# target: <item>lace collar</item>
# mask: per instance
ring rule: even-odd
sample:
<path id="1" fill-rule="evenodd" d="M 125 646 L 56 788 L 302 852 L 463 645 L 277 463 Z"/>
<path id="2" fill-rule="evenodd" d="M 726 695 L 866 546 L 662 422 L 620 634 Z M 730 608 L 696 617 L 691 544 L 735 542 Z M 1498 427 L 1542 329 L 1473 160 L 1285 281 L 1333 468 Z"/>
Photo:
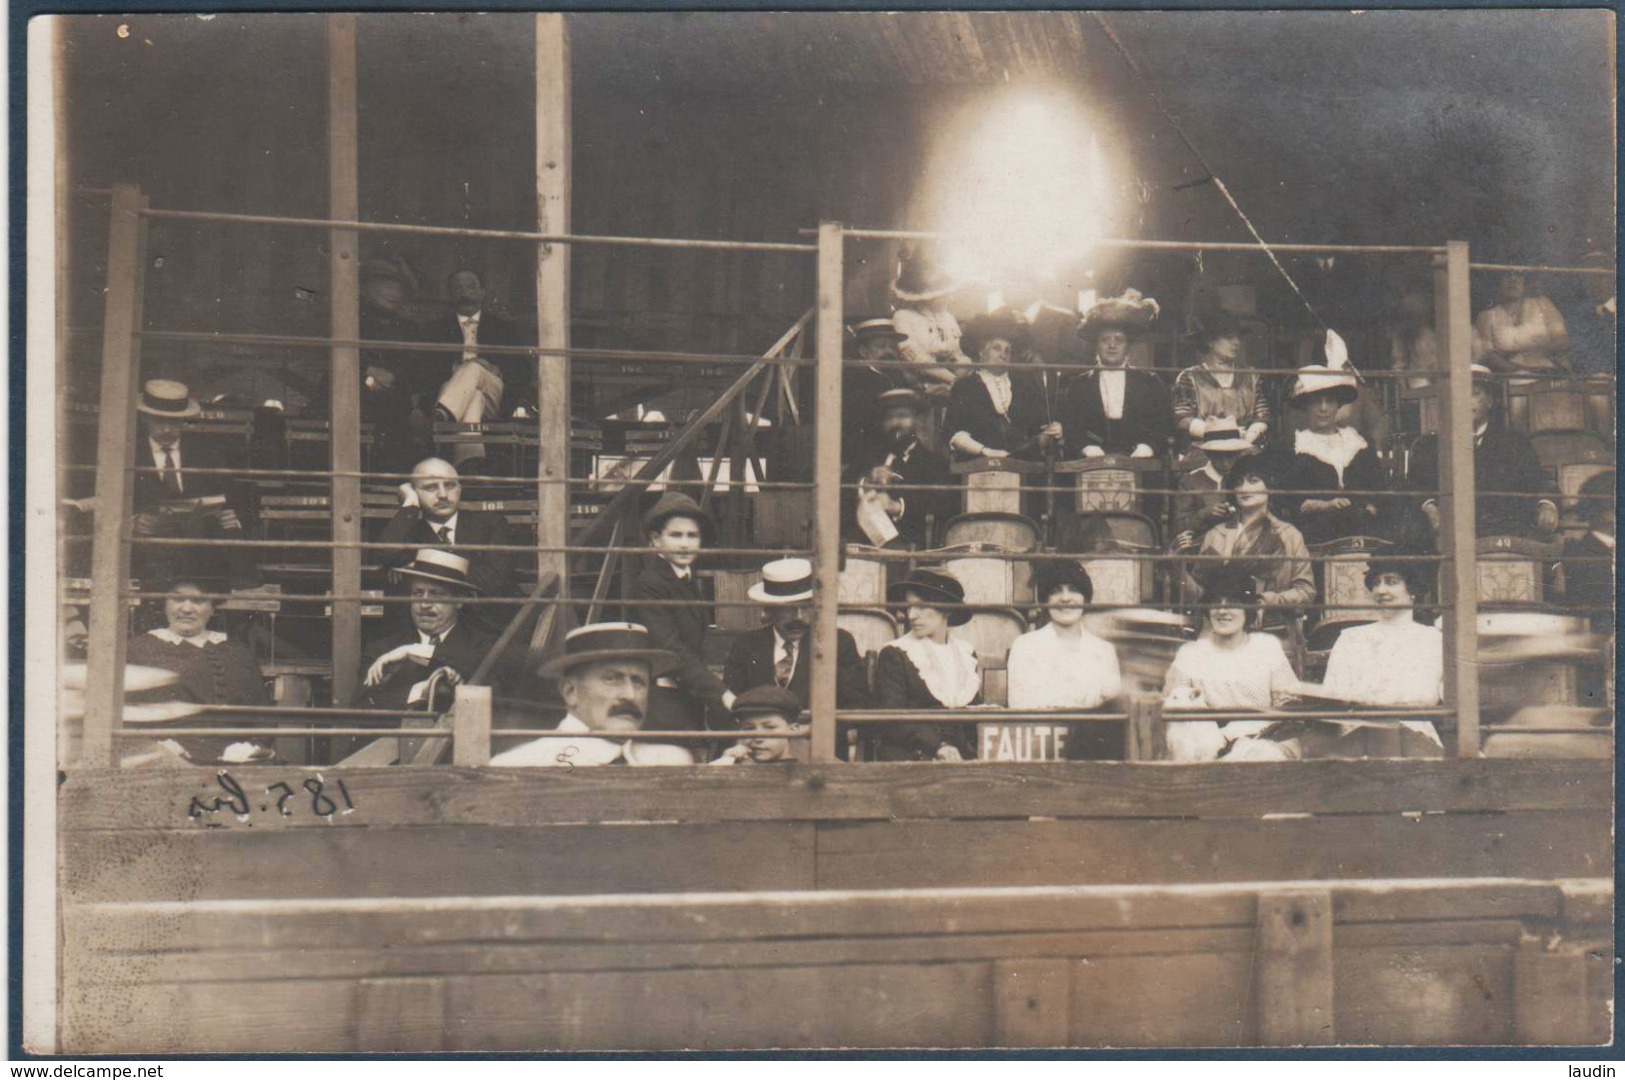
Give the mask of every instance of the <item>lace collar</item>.
<path id="1" fill-rule="evenodd" d="M 150 630 L 149 634 L 169 644 L 188 644 L 198 648 L 202 648 L 211 644 L 223 644 L 228 640 L 227 635 L 223 632 L 208 629 L 201 634 L 191 638 L 182 637 L 166 627 Z"/>
<path id="2" fill-rule="evenodd" d="M 1313 457 L 1335 468 L 1340 486 L 1342 484 L 1344 471 L 1356 455 L 1368 446 L 1366 440 L 1352 427 L 1344 426 L 1331 433 L 1316 433 L 1306 428 L 1296 432 L 1294 438 L 1294 452 Z"/>
<path id="3" fill-rule="evenodd" d="M 943 646 L 908 633 L 891 642 L 910 659 L 927 688 L 945 708 L 960 708 L 973 701 L 982 688 L 974 650 L 966 641 L 952 637 Z"/>

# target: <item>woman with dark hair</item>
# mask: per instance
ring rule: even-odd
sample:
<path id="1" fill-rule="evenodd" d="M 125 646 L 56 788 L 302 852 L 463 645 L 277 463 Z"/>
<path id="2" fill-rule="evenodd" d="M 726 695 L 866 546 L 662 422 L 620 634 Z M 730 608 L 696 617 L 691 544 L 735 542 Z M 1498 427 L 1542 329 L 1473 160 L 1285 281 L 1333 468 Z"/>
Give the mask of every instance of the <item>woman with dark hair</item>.
<path id="1" fill-rule="evenodd" d="M 1218 556 L 1230 561 L 1229 565 L 1252 576 L 1257 588 L 1258 603 L 1267 608 L 1298 608 L 1313 603 L 1318 593 L 1303 534 L 1293 525 L 1275 516 L 1270 509 L 1271 474 L 1259 456 L 1239 459 L 1228 471 L 1223 485 L 1232 507 L 1230 517 L 1204 532 L 1197 553 L 1203 556 Z M 1190 585 L 1200 593 L 1203 584 L 1195 576 L 1188 576 Z"/>
<path id="2" fill-rule="evenodd" d="M 977 657 L 969 643 L 949 636 L 951 628 L 969 623 L 971 614 L 964 604 L 964 589 L 960 582 L 945 571 L 920 569 L 887 590 L 889 602 L 906 606 L 908 631 L 878 651 L 875 674 L 875 697 L 878 708 L 920 711 L 966 707 L 980 697 L 981 679 Z M 887 725 L 879 727 L 879 760 L 962 760 L 970 755 L 972 743 L 968 725 L 932 724 Z"/>
<path id="3" fill-rule="evenodd" d="M 1208 604 L 1202 637 L 1181 646 L 1165 674 L 1165 708 L 1196 708 L 1266 710 L 1282 705 L 1300 686 L 1278 638 L 1268 634 L 1247 632 L 1253 607 L 1260 599 L 1252 574 L 1221 564 L 1220 569 L 1204 576 L 1204 602 Z M 1271 722 L 1247 720 L 1226 722 L 1198 721 L 1170 723 L 1167 727 L 1169 758 L 1181 761 L 1214 760 L 1222 755 L 1239 739 L 1260 734 Z"/>
<path id="4" fill-rule="evenodd" d="M 197 576 L 176 575 L 165 587 L 164 612 L 166 625 L 130 639 L 126 647 L 126 664 L 165 669 L 179 675 L 178 681 L 142 699 L 146 704 L 161 700 L 213 705 L 269 705 L 274 702 L 256 658 L 248 648 L 229 640 L 224 632 L 207 627 L 215 611 L 215 602 L 208 594 L 221 591 L 220 583 Z M 163 742 L 167 749 L 193 764 L 237 764 L 271 758 L 272 750 L 254 742 L 202 735 Z M 220 717 L 203 711 L 191 723 L 220 723 Z"/>
<path id="5" fill-rule="evenodd" d="M 1078 331 L 1095 363 L 1094 369 L 1074 376 L 1064 393 L 1063 418 L 1069 443 L 1087 458 L 1119 453 L 1135 457 L 1153 457 L 1164 451 L 1174 430 L 1173 411 L 1165 385 L 1152 373 L 1128 368 L 1131 347 L 1161 312 L 1156 301 L 1130 289 L 1121 296 L 1098 302 L 1085 314 Z"/>
<path id="6" fill-rule="evenodd" d="M 1029 380 L 1013 378 L 1010 369 L 1015 357 L 1026 349 L 1031 336 L 1024 319 L 1016 312 L 1003 309 L 966 321 L 962 342 L 976 362 L 976 369 L 956 381 L 951 389 L 944 430 L 949 433 L 948 445 L 959 461 L 973 458 L 1040 457 L 1044 449 L 1061 442 L 1062 426 L 1049 417 L 1042 396 Z"/>
<path id="7" fill-rule="evenodd" d="M 1256 374 L 1235 371 L 1241 355 L 1241 327 L 1228 313 L 1219 312 L 1203 320 L 1193 338 L 1199 352 L 1197 364 L 1180 372 L 1173 385 L 1172 403 L 1175 422 L 1180 431 L 1193 441 L 1202 441 L 1211 422 L 1222 419 L 1239 427 L 1243 439 L 1250 445 L 1258 446 L 1270 427 L 1270 410 Z"/>
<path id="8" fill-rule="evenodd" d="M 1352 372 L 1311 364 L 1300 369 L 1291 396 L 1292 407 L 1306 411 L 1309 426 L 1294 433 L 1290 443 L 1283 439 L 1279 445 L 1285 462 L 1280 468 L 1281 487 L 1293 494 L 1281 497 L 1282 514 L 1297 525 L 1307 543 L 1316 544 L 1358 535 L 1370 535 L 1377 529 L 1380 500 L 1368 493 L 1387 488 L 1384 471 L 1369 443 L 1355 428 L 1339 423 L 1339 409 L 1357 400 L 1359 392 Z M 1336 493 L 1345 490 L 1357 493 L 1346 496 Z"/>

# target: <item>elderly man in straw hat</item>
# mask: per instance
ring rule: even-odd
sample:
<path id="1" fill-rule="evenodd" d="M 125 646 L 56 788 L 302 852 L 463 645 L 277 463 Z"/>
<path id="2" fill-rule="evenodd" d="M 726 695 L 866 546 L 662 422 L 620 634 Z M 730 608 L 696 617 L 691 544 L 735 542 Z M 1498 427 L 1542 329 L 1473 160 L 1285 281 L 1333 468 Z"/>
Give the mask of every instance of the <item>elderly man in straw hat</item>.
<path id="1" fill-rule="evenodd" d="M 445 550 L 427 548 L 418 551 L 411 562 L 392 571 L 393 579 L 408 586 L 410 625 L 369 643 L 362 657 L 366 666 L 361 706 L 386 709 L 442 708 L 449 704 L 451 687 L 473 674 L 492 647 L 494 638 L 460 615 L 461 601 L 479 592 L 470 578 L 469 560 Z M 430 677 L 441 668 L 450 670 L 444 678 L 445 692 L 431 702 L 428 696 Z"/>
<path id="2" fill-rule="evenodd" d="M 566 635 L 563 653 L 542 665 L 538 672 L 543 678 L 556 679 L 567 713 L 551 735 L 529 741 L 493 756 L 491 765 L 501 767 L 584 767 L 616 764 L 637 765 L 686 765 L 695 762 L 689 749 L 671 744 L 641 742 L 627 737 L 644 728 L 652 681 L 673 668 L 678 659 L 673 653 L 656 647 L 646 627 L 633 623 L 597 623 L 579 628 Z"/>
<path id="3" fill-rule="evenodd" d="M 793 692 L 804 708 L 810 700 L 810 609 L 814 591 L 813 563 L 803 558 L 787 558 L 769 562 L 762 568 L 762 580 L 749 588 L 748 597 L 761 605 L 766 625 L 737 637 L 729 654 L 722 679 L 736 697 L 762 686 L 775 686 Z M 836 660 L 838 708 L 864 708 L 868 702 L 867 672 L 851 633 L 839 629 Z"/>

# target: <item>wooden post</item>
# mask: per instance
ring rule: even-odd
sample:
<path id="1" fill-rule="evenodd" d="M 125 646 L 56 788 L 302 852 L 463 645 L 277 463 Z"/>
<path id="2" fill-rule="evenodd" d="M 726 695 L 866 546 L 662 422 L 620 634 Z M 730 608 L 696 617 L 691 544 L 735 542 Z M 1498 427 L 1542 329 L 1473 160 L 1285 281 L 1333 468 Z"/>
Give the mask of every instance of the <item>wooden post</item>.
<path id="1" fill-rule="evenodd" d="M 142 244 L 145 228 L 140 212 L 144 203 L 135 185 L 117 185 L 112 196 L 102 354 L 102 377 L 99 414 L 96 501 L 92 556 L 92 583 L 87 652 L 89 657 L 80 765 L 106 767 L 113 762 L 113 731 L 122 711 L 128 609 L 122 596 L 129 578 L 130 552 L 125 530 L 131 517 L 136 420 L 135 405 L 140 379 L 139 344 L 136 336 L 142 321 Z"/>
<path id="2" fill-rule="evenodd" d="M 328 135 L 329 168 L 329 216 L 337 221 L 359 219 L 357 118 L 356 15 L 330 14 L 327 22 L 329 54 Z M 357 473 L 360 468 L 360 366 L 358 348 L 334 345 L 330 350 L 330 468 L 336 473 Z M 352 341 L 360 339 L 359 241 L 355 230 L 332 229 L 330 235 L 330 330 L 333 340 Z M 332 695 L 335 702 L 351 702 L 359 690 L 362 623 L 360 600 L 335 600 L 332 606 Z M 354 545 L 362 540 L 360 482 L 355 474 L 332 478 L 332 539 L 336 545 Z M 353 546 L 335 546 L 332 555 L 332 588 L 334 596 L 357 596 L 361 587 L 362 550 Z"/>
<path id="3" fill-rule="evenodd" d="M 840 222 L 821 222 L 818 235 L 816 352 L 816 414 L 814 546 L 817 572 L 814 605 L 810 708 L 811 716 L 811 756 L 814 763 L 836 762 L 837 657 L 839 596 L 841 431 L 844 239 Z"/>
<path id="4" fill-rule="evenodd" d="M 1442 391 L 1439 460 L 1440 551 L 1447 561 L 1441 579 L 1441 601 L 1445 606 L 1445 705 L 1455 711 L 1457 756 L 1468 758 L 1480 755 L 1477 636 L 1476 497 L 1472 412 L 1470 275 L 1468 243 L 1452 240 L 1435 279 L 1436 327 L 1449 376 Z"/>
<path id="5" fill-rule="evenodd" d="M 1332 913 L 1330 893 L 1324 890 L 1263 892 L 1259 895 L 1256 926 L 1258 1043 L 1265 1046 L 1329 1045 L 1336 1041 L 1333 1008 Z"/>
<path id="6" fill-rule="evenodd" d="M 489 686 L 465 685 L 456 687 L 452 718 L 453 740 L 453 764 L 457 766 L 483 766 L 489 764 L 491 753 L 492 691 Z"/>
<path id="7" fill-rule="evenodd" d="M 1153 695 L 1133 695 L 1127 702 L 1127 714 L 1124 759 L 1130 761 L 1154 761 L 1166 758 L 1166 725 L 1163 718 L 1161 697 Z"/>
<path id="8" fill-rule="evenodd" d="M 536 190 L 539 232 L 568 235 L 571 228 L 571 75 L 568 30 L 563 13 L 544 13 L 535 15 L 535 58 Z M 563 355 L 540 355 L 537 359 L 539 458 L 538 468 L 537 571 L 539 580 L 553 574 L 559 579 L 561 598 L 570 595 L 569 558 L 561 551 L 545 550 L 569 545 L 571 492 L 568 486 L 571 438 L 570 359 Z M 537 325 L 539 346 L 552 349 L 570 347 L 570 245 L 542 244 L 536 250 Z"/>
<path id="9" fill-rule="evenodd" d="M 1582 949 L 1566 943 L 1549 952 L 1546 942 L 1539 936 L 1522 939 L 1514 957 L 1513 980 L 1513 1017 L 1516 1042 L 1526 1045 L 1581 1045 L 1606 1041 L 1607 1034 L 1591 1032 L 1586 989 L 1585 957 Z"/>

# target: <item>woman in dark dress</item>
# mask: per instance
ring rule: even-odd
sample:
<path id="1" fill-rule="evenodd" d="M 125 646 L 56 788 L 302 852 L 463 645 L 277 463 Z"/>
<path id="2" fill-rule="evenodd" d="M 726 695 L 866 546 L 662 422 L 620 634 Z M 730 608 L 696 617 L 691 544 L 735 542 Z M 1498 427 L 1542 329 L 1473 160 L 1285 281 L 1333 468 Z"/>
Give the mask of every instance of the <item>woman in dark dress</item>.
<path id="1" fill-rule="evenodd" d="M 888 600 L 907 607 L 908 632 L 883 647 L 877 656 L 875 676 L 876 701 L 879 708 L 920 711 L 966 707 L 980 697 L 981 679 L 974 649 L 965 641 L 950 637 L 950 628 L 969 623 L 971 612 L 964 606 L 964 586 L 944 571 L 920 569 L 888 590 Z M 881 760 L 962 760 L 971 755 L 973 743 L 969 724 L 889 724 L 879 727 L 877 758 Z"/>
<path id="2" fill-rule="evenodd" d="M 1359 396 L 1352 372 L 1313 365 L 1300 368 L 1291 398 L 1291 406 L 1305 411 L 1309 426 L 1278 442 L 1281 459 L 1275 464 L 1281 490 L 1289 493 L 1277 498 L 1283 516 L 1295 524 L 1310 545 L 1357 536 L 1377 534 L 1382 500 L 1368 493 L 1387 488 L 1385 473 L 1371 446 L 1354 427 L 1338 423 L 1338 410 Z M 1346 496 L 1334 494 L 1344 490 L 1356 493 Z M 1319 494 L 1298 494 L 1310 490 Z"/>
<path id="3" fill-rule="evenodd" d="M 256 658 L 248 648 L 229 640 L 224 632 L 207 628 L 216 606 L 205 594 L 219 591 L 219 585 L 195 578 L 177 577 L 167 586 L 164 607 L 166 625 L 135 637 L 126 644 L 126 663 L 169 670 L 179 675 L 177 682 L 151 694 L 131 698 L 144 701 L 181 701 L 212 705 L 269 705 L 274 702 Z M 210 737 L 200 735 L 165 742 L 166 748 L 194 764 L 236 764 L 269 759 L 273 753 L 266 745 L 224 736 Z M 191 723 L 230 723 L 228 719 L 205 711 L 192 719 Z"/>
<path id="4" fill-rule="evenodd" d="M 1013 359 L 1028 347 L 1030 336 L 1025 320 L 1016 312 L 1005 309 L 971 319 L 965 324 L 962 342 L 976 361 L 976 368 L 956 381 L 951 389 L 944 428 L 955 459 L 1019 457 L 1038 459 L 1048 447 L 1060 443 L 1062 427 L 1050 416 L 1041 389 L 1030 379 L 1014 377 L 1010 369 Z"/>

